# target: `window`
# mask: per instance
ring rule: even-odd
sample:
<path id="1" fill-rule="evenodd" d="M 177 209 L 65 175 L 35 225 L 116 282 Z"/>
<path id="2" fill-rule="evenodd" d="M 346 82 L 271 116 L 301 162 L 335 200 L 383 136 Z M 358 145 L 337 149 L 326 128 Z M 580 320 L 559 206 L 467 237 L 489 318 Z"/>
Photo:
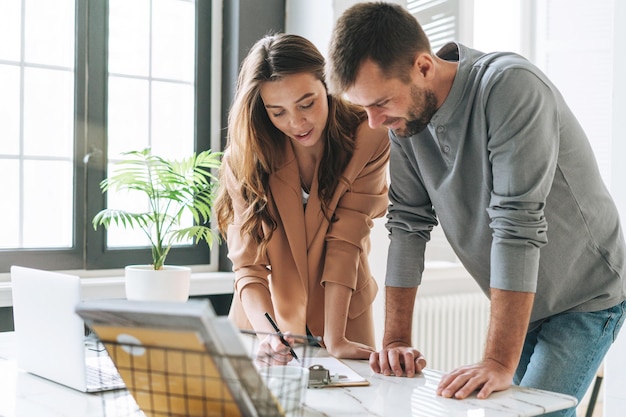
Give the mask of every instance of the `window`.
<path id="1" fill-rule="evenodd" d="M 448 42 L 459 39 L 459 23 L 460 7 L 459 0 L 407 0 L 407 10 L 417 18 L 421 25 L 431 44 L 431 49 L 436 52 L 444 45 Z"/>
<path id="2" fill-rule="evenodd" d="M 151 258 L 145 243 L 132 232 L 93 230 L 90 219 L 107 204 L 107 197 L 100 192 L 99 184 L 121 152 L 151 147 L 154 152 L 176 158 L 192 152 L 211 148 L 210 114 L 211 94 L 211 2 L 192 0 L 116 0 L 100 1 L 76 0 L 5 0 L 0 3 L 0 39 L 0 71 L 0 171 L 3 194 L 0 204 L 0 272 L 8 272 L 10 265 L 18 264 L 49 269 L 103 269 L 120 268 L 129 263 L 147 263 Z M 212 258 L 206 245 L 189 244 L 171 250 L 168 264 L 208 265 Z"/>

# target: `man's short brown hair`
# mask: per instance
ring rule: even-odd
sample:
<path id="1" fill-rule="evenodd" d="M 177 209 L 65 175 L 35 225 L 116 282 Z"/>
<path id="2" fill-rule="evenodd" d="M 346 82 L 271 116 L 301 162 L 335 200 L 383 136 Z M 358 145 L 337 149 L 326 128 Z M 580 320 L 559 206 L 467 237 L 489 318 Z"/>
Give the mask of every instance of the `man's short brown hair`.
<path id="1" fill-rule="evenodd" d="M 333 94 L 341 94 L 354 85 L 360 66 L 365 60 L 370 59 L 380 67 L 385 75 L 406 79 L 417 55 L 421 52 L 431 53 L 430 43 L 418 21 L 403 7 L 397 4 L 381 2 L 365 2 L 356 4 L 345 11 L 337 21 L 331 39 L 326 74 L 329 91 Z"/>

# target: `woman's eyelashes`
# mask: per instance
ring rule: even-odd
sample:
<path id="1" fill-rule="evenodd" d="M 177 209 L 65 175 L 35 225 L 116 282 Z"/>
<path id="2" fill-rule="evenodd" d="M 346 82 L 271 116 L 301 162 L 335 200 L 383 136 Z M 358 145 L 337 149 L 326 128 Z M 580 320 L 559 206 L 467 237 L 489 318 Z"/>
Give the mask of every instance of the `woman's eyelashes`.
<path id="1" fill-rule="evenodd" d="M 315 103 L 315 101 L 312 101 L 305 104 L 299 105 L 299 108 L 303 110 L 307 110 L 313 107 Z M 274 112 L 272 113 L 273 117 L 279 117 L 283 116 L 286 112 L 285 110 L 281 110 L 280 112 Z"/>

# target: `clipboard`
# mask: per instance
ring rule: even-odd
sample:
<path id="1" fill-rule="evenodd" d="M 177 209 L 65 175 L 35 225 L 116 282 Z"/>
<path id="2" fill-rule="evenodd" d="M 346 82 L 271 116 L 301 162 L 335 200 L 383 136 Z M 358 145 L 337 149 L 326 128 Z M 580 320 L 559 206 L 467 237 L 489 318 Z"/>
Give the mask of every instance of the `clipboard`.
<path id="1" fill-rule="evenodd" d="M 359 374 L 339 359 L 332 357 L 306 357 L 304 360 L 309 369 L 309 388 L 322 388 L 343 387 L 366 386 L 370 385 L 369 381 L 364 377 Z"/>

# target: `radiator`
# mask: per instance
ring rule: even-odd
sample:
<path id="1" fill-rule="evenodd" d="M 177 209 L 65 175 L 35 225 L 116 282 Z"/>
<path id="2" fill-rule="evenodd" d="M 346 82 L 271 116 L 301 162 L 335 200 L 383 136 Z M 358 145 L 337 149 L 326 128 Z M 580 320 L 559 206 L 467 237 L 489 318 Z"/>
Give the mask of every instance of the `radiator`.
<path id="1" fill-rule="evenodd" d="M 413 345 L 427 358 L 427 367 L 447 372 L 457 367 L 474 363 L 481 360 L 487 331 L 489 316 L 489 301 L 485 295 L 479 292 L 474 292 L 466 294 L 438 295 L 418 297 L 416 301 L 413 320 Z"/>

